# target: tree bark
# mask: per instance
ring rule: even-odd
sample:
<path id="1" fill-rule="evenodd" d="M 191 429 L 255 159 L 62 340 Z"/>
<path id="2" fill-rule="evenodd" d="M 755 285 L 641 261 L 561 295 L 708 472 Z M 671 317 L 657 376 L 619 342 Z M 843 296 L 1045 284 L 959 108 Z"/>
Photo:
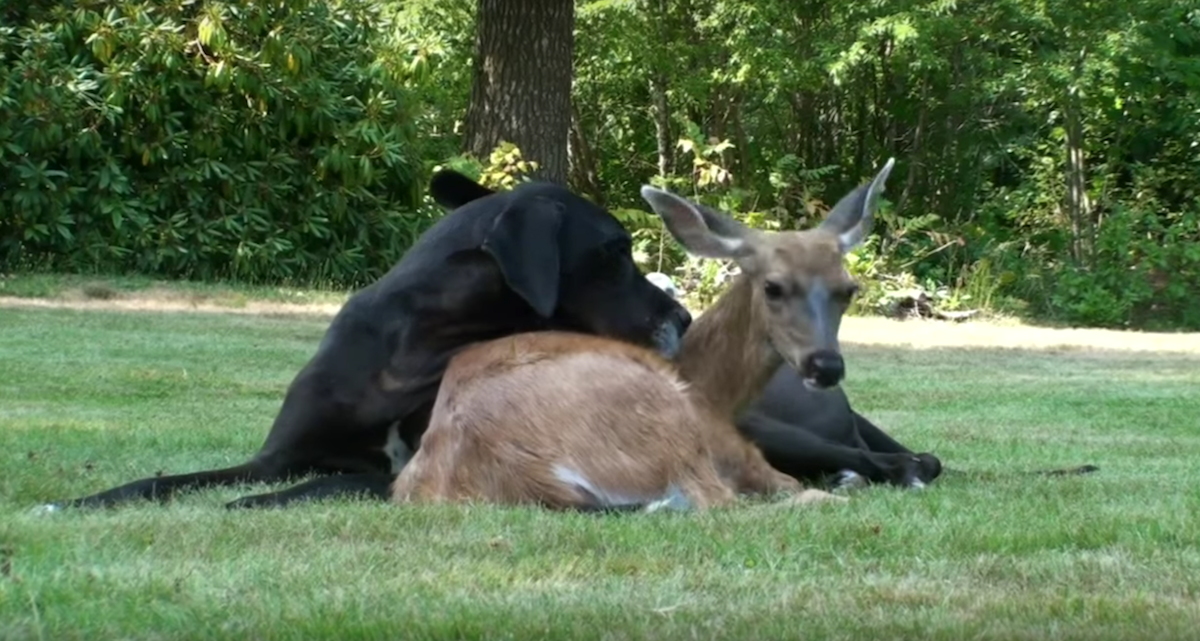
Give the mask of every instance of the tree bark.
<path id="1" fill-rule="evenodd" d="M 904 211 L 917 184 L 920 171 L 924 163 L 924 136 L 928 121 L 929 107 L 929 82 L 922 80 L 920 93 L 918 118 L 913 132 L 911 145 L 907 151 L 908 159 L 908 174 L 903 188 L 896 202 L 894 211 L 898 214 Z M 892 148 L 887 150 L 890 154 L 894 152 L 895 141 L 889 141 Z"/>
<path id="2" fill-rule="evenodd" d="M 1081 114 L 1082 108 L 1079 91 L 1082 80 L 1085 53 L 1081 53 L 1073 68 L 1074 81 L 1067 91 L 1063 107 L 1065 135 L 1067 204 L 1067 211 L 1072 233 L 1072 252 L 1076 261 L 1090 264 L 1092 244 L 1094 240 L 1094 232 L 1092 217 L 1092 207 L 1087 188 L 1083 124 Z"/>
<path id="3" fill-rule="evenodd" d="M 649 82 L 650 104 L 655 133 L 658 176 L 663 177 L 670 175 L 676 168 L 675 148 L 671 123 L 672 115 L 667 94 L 669 80 L 668 73 L 672 65 L 670 61 L 659 59 L 651 62 Z M 685 29 L 671 12 L 668 0 L 657 0 L 646 17 L 657 16 L 651 23 L 657 26 L 651 31 L 659 43 L 668 43 L 676 39 L 679 32 Z M 664 47 L 662 51 L 669 50 Z"/>
<path id="4" fill-rule="evenodd" d="M 667 97 L 665 80 L 656 73 L 650 82 L 650 89 L 652 104 L 653 121 L 655 126 L 655 136 L 659 176 L 665 176 L 670 174 L 674 167 L 674 147 L 672 143 L 670 120 L 671 116 Z"/>
<path id="5" fill-rule="evenodd" d="M 572 114 L 568 148 L 572 188 L 591 197 L 594 202 L 602 207 L 606 207 L 606 199 L 600 182 L 596 160 L 584 132 L 577 107 L 572 101 Z"/>
<path id="6" fill-rule="evenodd" d="M 534 177 L 566 185 L 569 172 L 568 144 L 571 121 L 571 88 L 573 75 L 574 21 L 574 0 L 478 0 L 476 44 L 472 90 L 466 120 L 464 149 L 484 160 L 503 140 L 516 144 L 525 160 L 536 161 L 539 166 Z"/>

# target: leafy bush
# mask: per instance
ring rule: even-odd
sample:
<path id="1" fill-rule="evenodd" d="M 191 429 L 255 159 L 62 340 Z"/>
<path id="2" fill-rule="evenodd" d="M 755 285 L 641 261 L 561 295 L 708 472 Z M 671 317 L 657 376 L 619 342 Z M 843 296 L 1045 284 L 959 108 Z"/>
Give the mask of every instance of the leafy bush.
<path id="1" fill-rule="evenodd" d="M 1122 208 L 1104 220 L 1097 231 L 1094 260 L 1084 264 L 1062 261 L 1047 261 L 1040 275 L 1030 280 L 1041 289 L 1031 291 L 1028 298 L 1044 301 L 1042 312 L 1078 325 L 1111 327 L 1134 326 L 1162 329 L 1174 326 L 1200 327 L 1200 282 L 1200 215 L 1194 211 L 1168 218 L 1144 209 Z"/>
<path id="2" fill-rule="evenodd" d="M 83 0 L 50 11 L 46 19 L 0 28 L 0 234 L 0 263 L 7 268 L 32 267 L 71 271 L 137 272 L 172 277 L 253 281 L 318 281 L 350 286 L 370 280 L 384 271 L 432 220 L 436 210 L 421 204 L 425 183 L 409 97 L 397 51 L 386 42 L 388 16 L 371 0 L 253 2 L 249 0 L 214 2 L 130 0 L 123 2 Z"/>

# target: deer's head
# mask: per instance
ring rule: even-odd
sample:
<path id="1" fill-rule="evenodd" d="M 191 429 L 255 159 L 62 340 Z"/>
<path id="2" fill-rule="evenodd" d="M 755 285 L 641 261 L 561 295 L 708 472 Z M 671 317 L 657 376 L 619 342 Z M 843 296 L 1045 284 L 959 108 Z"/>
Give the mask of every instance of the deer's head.
<path id="1" fill-rule="evenodd" d="M 844 256 L 868 236 L 886 179 L 893 168 L 895 159 L 889 159 L 874 179 L 842 197 L 819 226 L 805 231 L 768 232 L 751 229 L 722 213 L 669 192 L 648 185 L 641 188 L 641 195 L 665 223 L 671 234 L 693 255 L 735 261 L 742 271 L 740 278 L 753 288 L 751 297 L 753 329 L 764 333 L 771 348 L 801 374 L 806 384 L 817 389 L 838 386 L 846 373 L 838 342 L 840 320 L 859 288 L 844 266 Z"/>

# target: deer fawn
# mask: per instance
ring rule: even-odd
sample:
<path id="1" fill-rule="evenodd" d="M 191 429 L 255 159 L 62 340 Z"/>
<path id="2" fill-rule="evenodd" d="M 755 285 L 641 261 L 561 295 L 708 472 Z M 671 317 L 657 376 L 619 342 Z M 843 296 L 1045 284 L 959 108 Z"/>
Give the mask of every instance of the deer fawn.
<path id="1" fill-rule="evenodd" d="M 788 493 L 794 503 L 846 499 L 818 490 L 803 490 L 798 481 L 771 468 L 760 452 L 733 426 L 734 413 L 757 396 L 783 360 L 801 372 L 804 384 L 822 389 L 838 385 L 845 375 L 838 342 L 839 323 L 857 288 L 843 264 L 844 254 L 864 240 L 894 160 L 890 158 L 874 179 L 843 197 L 818 227 L 803 231 L 768 232 L 751 229 L 719 212 L 657 188 L 642 186 L 641 194 L 684 248 L 694 255 L 735 261 L 742 272 L 685 335 L 677 363 L 668 362 L 649 350 L 615 340 L 566 332 L 535 332 L 506 337 L 467 348 L 452 358 L 439 391 L 428 428 L 417 452 L 392 485 L 394 502 L 475 501 L 586 510 L 672 507 L 702 509 L 730 503 L 740 494 Z"/>

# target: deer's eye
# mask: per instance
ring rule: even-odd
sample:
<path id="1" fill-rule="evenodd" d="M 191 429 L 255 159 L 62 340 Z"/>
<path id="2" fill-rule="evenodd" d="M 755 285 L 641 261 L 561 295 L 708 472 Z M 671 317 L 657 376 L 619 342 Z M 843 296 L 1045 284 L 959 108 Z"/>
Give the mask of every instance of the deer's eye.
<path id="1" fill-rule="evenodd" d="M 783 296 L 783 288 L 778 282 L 767 280 L 763 286 L 763 291 L 766 297 L 770 300 L 777 300 Z"/>

